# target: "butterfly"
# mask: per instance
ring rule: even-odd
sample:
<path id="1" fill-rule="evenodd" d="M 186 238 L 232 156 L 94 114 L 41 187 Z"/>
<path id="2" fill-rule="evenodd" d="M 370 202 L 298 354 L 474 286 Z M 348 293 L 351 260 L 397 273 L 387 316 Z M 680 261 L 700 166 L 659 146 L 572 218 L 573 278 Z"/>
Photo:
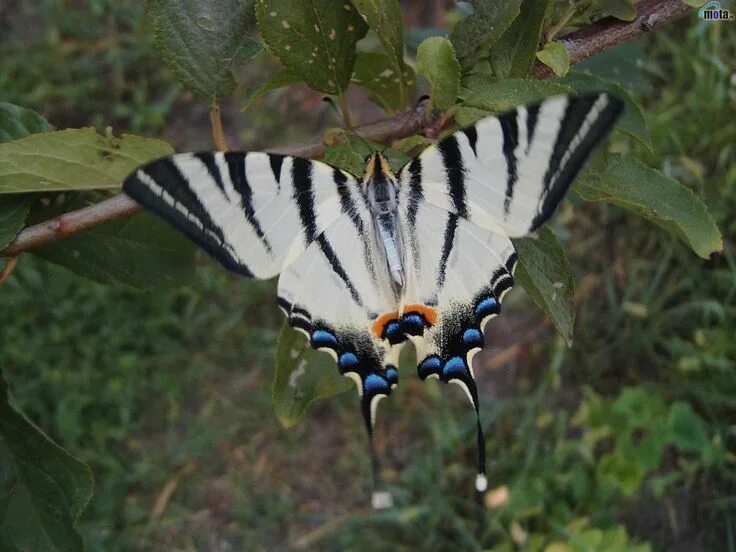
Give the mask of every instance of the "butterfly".
<path id="1" fill-rule="evenodd" d="M 142 165 L 124 181 L 124 192 L 180 230 L 226 268 L 248 278 L 267 279 L 279 275 L 277 302 L 291 326 L 306 335 L 312 348 L 332 354 L 340 373 L 355 380 L 371 448 L 374 482 L 379 481 L 373 443 L 377 402 L 391 394 L 399 382 L 398 362 L 401 348 L 410 341 L 416 349 L 418 377 L 460 385 L 476 413 L 478 454 L 477 491 L 487 490 L 484 438 L 472 358 L 484 345 L 485 324 L 500 313 L 502 300 L 512 286 L 517 257 L 511 238 L 532 234 L 552 216 L 592 149 L 604 138 L 622 111 L 622 102 L 604 92 L 575 96 L 557 96 L 481 120 L 433 144 L 394 173 L 382 153 L 368 155 L 362 177 L 318 161 L 261 152 L 213 152 L 176 154 Z M 373 494 L 374 507 L 390 506 L 390 496 L 381 490 Z"/>

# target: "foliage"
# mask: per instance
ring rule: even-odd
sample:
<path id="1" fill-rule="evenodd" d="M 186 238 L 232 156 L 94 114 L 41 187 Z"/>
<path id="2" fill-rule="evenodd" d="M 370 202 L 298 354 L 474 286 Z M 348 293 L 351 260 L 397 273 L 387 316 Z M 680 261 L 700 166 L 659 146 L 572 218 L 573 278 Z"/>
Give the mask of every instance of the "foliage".
<path id="1" fill-rule="evenodd" d="M 73 10 L 51 0 L 46 7 L 59 21 L 21 64 L 16 41 L 0 66 L 0 115 L 0 248 L 25 226 L 106 197 L 137 164 L 172 151 L 166 141 L 83 128 L 54 131 L 38 110 L 57 126 L 69 126 L 63 112 L 84 108 L 87 117 L 73 126 L 122 124 L 137 132 L 156 133 L 182 87 L 209 104 L 236 92 L 253 118 L 268 93 L 301 83 L 337 98 L 345 121 L 352 121 L 347 93 L 352 84 L 364 88 L 378 107 L 391 114 L 409 107 L 416 90 L 429 90 L 434 114 L 463 126 L 485 116 L 559 93 L 605 90 L 625 100 L 626 110 L 610 143 L 576 185 L 576 217 L 564 209 L 553 228 L 519 242 L 518 281 L 563 337 L 532 344 L 521 356 L 527 365 L 550 365 L 543 376 L 522 372 L 513 390 L 483 413 L 495 488 L 478 510 L 465 494 L 470 468 L 456 454 L 470 443 L 468 414 L 441 400 L 436 386 L 421 394 L 408 385 L 406 410 L 390 412 L 398 436 L 420 432 L 438 445 L 432 454 L 405 443 L 391 454 L 384 478 L 392 486 L 398 507 L 388 515 L 354 513 L 309 535 L 329 548 L 376 547 L 563 550 L 649 550 L 650 531 L 625 513 L 634 500 L 653 506 L 684 493 L 692 502 L 707 495 L 708 533 L 734 539 L 729 508 L 735 475 L 732 441 L 736 308 L 736 264 L 732 252 L 736 127 L 722 116 L 734 103 L 727 62 L 736 45 L 720 26 L 690 25 L 685 45 L 659 32 L 648 44 L 624 45 L 569 71 L 567 51 L 554 37 L 607 15 L 630 21 L 634 2 L 472 1 L 470 13 L 457 12 L 448 40 L 430 29 L 403 29 L 399 1 L 387 0 L 343 2 L 270 0 L 193 3 L 187 0 L 147 1 L 148 24 L 133 4 L 96 1 L 76 43 Z M 331 360 L 304 347 L 294 349 L 295 331 L 278 329 L 270 284 L 240 285 L 207 267 L 194 272 L 193 250 L 165 226 L 139 215 L 39 249 L 35 255 L 95 281 L 151 288 L 194 280 L 192 286 L 145 292 L 85 282 L 36 259 L 28 260 L 2 285 L 3 369 L 25 413 L 94 469 L 99 490 L 81 525 L 73 526 L 90 494 L 86 467 L 54 445 L 6 401 L 0 467 L 0 536 L 23 523 L 39 523 L 48 538 L 43 544 L 15 541 L 18 548 L 79 550 L 81 529 L 93 550 L 209 546 L 200 535 L 226 532 L 216 520 L 197 526 L 195 485 L 183 482 L 194 469 L 197 483 L 225 478 L 229 498 L 227 547 L 257 542 L 281 549 L 296 542 L 282 528 L 290 520 L 313 529 L 315 506 L 297 503 L 306 490 L 333 504 L 338 491 L 325 488 L 325 473 L 339 481 L 339 497 L 361 497 L 365 491 L 356 475 L 365 465 L 363 436 L 338 435 L 310 417 L 277 440 L 278 424 L 295 425 L 313 400 L 351 387 L 334 373 L 321 376 Z M 343 129 L 325 134 L 325 160 L 359 174 L 366 153 L 383 147 Z M 48 505 L 32 501 L 35 486 L 54 487 L 27 475 L 28 457 L 60 469 L 48 477 L 62 479 Z M 267 50 L 284 66 L 256 88 L 242 74 L 263 74 L 254 20 Z M 387 154 L 396 168 L 428 143 L 419 135 L 394 144 Z M 535 58 L 550 66 L 559 78 L 544 82 L 528 79 Z M 163 490 L 186 487 L 164 514 L 154 515 Z M 10 420 L 23 427 L 21 449 L 7 437 Z M 101 64 L 113 77 L 109 87 L 95 77 Z M 273 403 L 259 390 L 273 375 Z M 152 55 L 154 44 L 177 84 Z M 68 68 L 75 85 L 66 84 L 59 68 Z M 351 396 L 335 399 L 337 409 L 354 402 Z M 693 253 L 711 260 L 707 272 Z M 522 311 L 523 296 L 509 298 Z M 574 306 L 575 277 L 581 304 Z M 262 370 L 276 356 L 276 370 Z M 234 371 L 246 358 L 248 371 Z"/>

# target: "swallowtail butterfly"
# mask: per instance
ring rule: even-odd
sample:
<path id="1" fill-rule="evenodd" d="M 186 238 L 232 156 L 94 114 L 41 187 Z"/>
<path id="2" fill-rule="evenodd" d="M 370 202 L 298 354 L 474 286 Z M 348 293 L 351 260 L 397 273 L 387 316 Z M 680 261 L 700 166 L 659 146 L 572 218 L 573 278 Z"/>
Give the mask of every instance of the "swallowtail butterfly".
<path id="1" fill-rule="evenodd" d="M 306 334 L 313 348 L 333 355 L 340 373 L 353 379 L 357 385 L 362 415 L 372 444 L 377 403 L 397 386 L 399 351 L 410 340 L 416 348 L 419 378 L 458 384 L 465 391 L 477 415 L 478 455 L 477 491 L 486 490 L 484 439 L 478 412 L 478 396 L 472 364 L 473 357 L 484 345 L 484 325 L 499 313 L 504 295 L 511 289 L 517 257 L 510 238 L 529 235 L 550 219 L 591 150 L 603 139 L 623 109 L 621 101 L 604 93 L 576 97 L 559 96 L 519 108 L 460 130 L 423 151 L 394 174 L 380 152 L 369 156 L 362 177 L 314 160 L 257 152 L 184 153 L 162 158 L 140 167 L 125 180 L 124 191 L 143 206 L 169 221 L 228 269 L 247 277 L 265 279 L 279 275 L 277 301 L 291 326 Z M 389 494 L 374 492 L 374 506 L 387 506 Z M 375 480 L 377 473 L 375 457 L 372 453 Z"/>

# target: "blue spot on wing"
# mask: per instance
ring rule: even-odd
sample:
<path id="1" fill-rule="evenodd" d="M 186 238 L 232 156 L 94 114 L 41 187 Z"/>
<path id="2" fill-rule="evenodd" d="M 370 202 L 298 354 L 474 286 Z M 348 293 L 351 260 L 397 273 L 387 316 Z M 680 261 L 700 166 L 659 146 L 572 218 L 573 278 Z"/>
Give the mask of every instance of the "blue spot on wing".
<path id="1" fill-rule="evenodd" d="M 312 333 L 311 339 L 311 344 L 313 348 L 332 348 L 337 347 L 337 339 L 334 334 L 325 330 L 317 330 Z"/>
<path id="2" fill-rule="evenodd" d="M 468 373 L 464 359 L 460 357 L 451 357 L 445 364 L 443 368 L 443 374 L 447 381 L 454 378 L 463 379 Z"/>
<path id="3" fill-rule="evenodd" d="M 369 374 L 364 381 L 364 386 L 366 394 L 371 395 L 383 393 L 388 393 L 390 389 L 388 382 L 380 376 L 375 374 Z"/>
<path id="4" fill-rule="evenodd" d="M 434 374 L 440 375 L 439 374 L 442 366 L 442 362 L 440 358 L 435 356 L 424 358 L 424 360 L 418 365 L 418 374 L 421 379 L 426 379 L 429 375 Z"/>
<path id="5" fill-rule="evenodd" d="M 346 371 L 350 371 L 358 365 L 358 358 L 354 353 L 350 352 L 346 352 L 341 355 L 339 359 L 339 366 L 341 370 Z"/>
<path id="6" fill-rule="evenodd" d="M 386 370 L 386 378 L 389 384 L 390 385 L 394 385 L 398 384 L 399 378 L 399 374 L 395 367 L 389 366 Z"/>
<path id="7" fill-rule="evenodd" d="M 463 342 L 471 348 L 479 347 L 483 347 L 483 337 L 481 333 L 478 329 L 470 328 L 464 331 L 463 338 Z"/>
<path id="8" fill-rule="evenodd" d="M 489 297 L 482 300 L 476 305 L 475 312 L 476 316 L 481 319 L 487 316 L 494 314 L 498 314 L 500 309 L 498 301 L 494 297 Z"/>

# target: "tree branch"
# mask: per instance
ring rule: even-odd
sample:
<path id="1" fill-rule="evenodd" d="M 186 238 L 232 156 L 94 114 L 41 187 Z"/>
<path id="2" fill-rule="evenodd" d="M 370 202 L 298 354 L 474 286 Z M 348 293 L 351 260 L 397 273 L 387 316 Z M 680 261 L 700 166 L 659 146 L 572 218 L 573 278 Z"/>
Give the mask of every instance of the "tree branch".
<path id="1" fill-rule="evenodd" d="M 653 30 L 666 23 L 685 15 L 691 9 L 679 0 L 645 0 L 636 4 L 639 16 L 632 22 L 609 20 L 599 22 L 558 40 L 570 51 L 571 64 L 580 62 L 604 50 Z M 21 231 L 13 243 L 0 252 L 0 257 L 10 257 L 112 220 L 130 215 L 140 210 L 139 206 L 126 196 L 121 194 L 95 204 L 29 227 Z M 427 115 L 424 105 L 419 105 L 416 109 L 401 113 L 392 118 L 357 127 L 353 130 L 362 137 L 383 143 L 421 133 L 427 124 Z M 270 152 L 312 158 L 321 157 L 325 147 L 322 136 L 311 141 L 273 148 Z M 531 77 L 541 79 L 550 76 L 551 70 L 538 62 L 532 69 Z"/>
<path id="2" fill-rule="evenodd" d="M 653 30 L 666 23 L 681 17 L 688 13 L 692 9 L 680 0 L 644 0 L 636 4 L 637 16 L 633 21 L 629 22 L 608 18 L 595 23 L 581 30 L 577 31 L 558 40 L 569 52 L 571 65 L 578 63 L 609 48 L 637 37 Z M 552 70 L 544 64 L 536 62 L 531 72 L 533 78 L 542 79 L 551 76 Z"/>

